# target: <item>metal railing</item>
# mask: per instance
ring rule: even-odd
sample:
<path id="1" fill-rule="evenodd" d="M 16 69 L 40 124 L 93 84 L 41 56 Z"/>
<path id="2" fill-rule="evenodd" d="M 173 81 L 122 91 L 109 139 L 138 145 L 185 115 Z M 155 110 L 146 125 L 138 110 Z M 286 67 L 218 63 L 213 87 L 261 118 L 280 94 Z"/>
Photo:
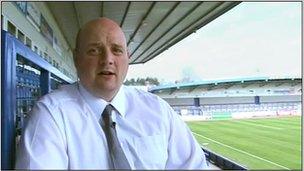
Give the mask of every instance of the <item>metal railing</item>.
<path id="1" fill-rule="evenodd" d="M 203 152 L 204 151 L 207 161 L 211 163 L 224 170 L 248 170 L 247 168 L 228 159 L 224 157 L 209 150 L 202 147 Z"/>

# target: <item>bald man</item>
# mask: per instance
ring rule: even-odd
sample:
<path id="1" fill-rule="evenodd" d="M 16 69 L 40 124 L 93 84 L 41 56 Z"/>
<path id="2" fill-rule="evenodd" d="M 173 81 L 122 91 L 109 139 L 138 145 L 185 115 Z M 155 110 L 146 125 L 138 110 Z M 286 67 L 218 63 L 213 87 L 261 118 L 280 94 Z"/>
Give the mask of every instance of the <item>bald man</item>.
<path id="1" fill-rule="evenodd" d="M 112 20 L 105 18 L 98 18 L 87 23 L 80 29 L 76 39 L 76 47 L 74 51 L 74 61 L 79 81 L 73 84 L 64 86 L 41 98 L 34 107 L 24 131 L 17 155 L 16 168 L 25 169 L 162 169 L 207 169 L 204 153 L 193 136 L 189 128 L 166 102 L 153 94 L 122 85 L 128 71 L 129 55 L 124 34 L 120 27 Z M 109 105 L 111 109 L 108 120 L 114 123 L 114 133 L 119 146 L 113 149 L 122 149 L 118 152 L 111 150 L 115 141 L 109 138 L 108 133 L 104 128 L 105 111 L 108 111 Z M 127 163 L 122 166 L 118 163 Z M 117 152 L 119 157 L 115 157 Z"/>

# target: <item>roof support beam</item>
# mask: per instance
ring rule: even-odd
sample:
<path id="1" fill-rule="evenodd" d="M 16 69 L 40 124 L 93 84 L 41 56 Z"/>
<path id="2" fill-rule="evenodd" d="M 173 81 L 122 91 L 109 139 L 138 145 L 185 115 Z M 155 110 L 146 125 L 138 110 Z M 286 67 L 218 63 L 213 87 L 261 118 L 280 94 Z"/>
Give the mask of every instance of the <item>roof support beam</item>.
<path id="1" fill-rule="evenodd" d="M 246 83 L 243 83 L 241 87 L 244 88 L 248 87 L 250 84 Z"/>
<path id="2" fill-rule="evenodd" d="M 147 56 L 146 60 L 143 60 L 143 64 L 144 63 L 152 59 L 156 56 L 160 54 L 160 53 L 164 51 L 160 49 L 167 49 L 181 40 L 189 35 L 193 33 L 194 32 L 189 32 L 189 33 L 185 35 L 187 36 L 183 36 L 173 41 L 170 38 L 169 42 L 172 41 L 171 43 L 167 44 L 168 42 L 163 43 L 160 47 L 162 48 L 158 49 L 157 49 L 152 52 L 148 55 Z M 221 3 L 210 9 L 205 13 L 199 17 L 198 18 L 198 19 L 193 22 L 188 26 L 191 26 L 197 24 L 197 21 L 201 19 L 206 17 L 208 15 L 213 11 L 219 7 L 226 2 L 221 2 Z M 180 35 L 188 28 L 184 28 L 186 29 L 183 29 L 173 36 L 173 38 L 175 37 L 179 37 L 177 36 Z M 199 29 L 197 28 L 193 29 L 195 30 Z M 211 19 L 210 21 L 212 21 Z"/>
<path id="3" fill-rule="evenodd" d="M 162 24 L 164 20 L 168 18 L 168 17 L 177 7 L 180 3 L 181 2 L 177 2 L 165 15 L 156 25 L 157 26 L 153 28 L 147 35 L 143 40 L 135 49 L 130 56 L 132 57 L 132 56 L 139 48 L 152 34 L 154 32 L 155 32 L 156 29 Z"/>
<path id="4" fill-rule="evenodd" d="M 167 49 L 173 45 L 177 43 L 183 39 L 193 33 L 192 32 L 186 33 L 184 36 L 180 37 L 166 46 L 165 45 L 166 43 L 159 47 L 162 47 L 161 50 L 157 49 L 153 52 L 148 55 L 147 54 L 147 59 L 142 62 L 143 63 L 147 62 L 164 51 L 163 49 Z M 203 26 L 210 22 L 219 16 L 232 8 L 240 3 L 241 2 L 235 2 L 237 3 L 232 3 L 232 4 L 225 8 L 223 13 L 218 13 L 209 18 L 204 22 L 198 26 L 194 29 L 192 30 L 197 30 L 201 28 Z M 208 13 L 203 15 L 199 18 L 203 18 L 204 17 L 220 6 L 226 2 L 220 2 L 222 3 L 218 5 L 212 9 L 207 12 Z M 185 31 L 183 30 L 181 30 L 178 34 L 174 35 L 176 36 L 180 34 L 183 34 L 181 33 Z M 197 24 L 194 22 L 189 26 Z M 171 38 L 170 42 L 172 40 Z"/>
<path id="5" fill-rule="evenodd" d="M 134 60 L 135 64 L 137 60 L 145 53 L 150 49 L 151 49 L 152 46 L 154 44 L 167 34 L 180 23 L 189 15 L 203 3 L 204 2 L 199 2 L 197 5 L 192 8 L 183 16 L 182 16 L 180 20 L 179 20 L 175 23 L 165 32 L 154 41 L 151 45 L 151 46 L 147 46 L 149 47 L 147 48 L 135 59 Z"/>
<path id="6" fill-rule="evenodd" d="M 198 86 L 194 86 L 190 88 L 189 89 L 188 93 L 190 93 L 194 91 L 195 89 L 199 87 L 199 84 Z"/>
<path id="7" fill-rule="evenodd" d="M 124 14 L 122 20 L 120 24 L 120 27 L 122 27 L 125 21 L 127 15 L 129 11 L 129 9 L 131 5 L 131 1 L 129 1 Z"/>
<path id="8" fill-rule="evenodd" d="M 207 88 L 208 91 L 215 89 L 216 85 L 217 84 L 213 84 L 208 87 Z"/>
<path id="9" fill-rule="evenodd" d="M 268 83 L 264 82 L 260 84 L 259 83 L 259 87 L 263 87 Z"/>
<path id="10" fill-rule="evenodd" d="M 80 22 L 81 24 L 80 20 L 80 16 L 77 9 L 75 2 L 72 2 L 73 8 L 76 15 L 76 19 L 79 30 L 81 27 Z"/>
<path id="11" fill-rule="evenodd" d="M 232 84 L 227 84 L 223 86 L 224 89 L 228 89 L 232 87 L 234 84 L 230 83 Z"/>
<path id="12" fill-rule="evenodd" d="M 169 95 L 171 95 L 178 89 L 176 88 L 170 88 L 170 92 Z"/>
<path id="13" fill-rule="evenodd" d="M 103 17 L 104 15 L 104 3 L 106 2 L 101 1 L 101 5 L 100 9 L 101 11 L 100 12 L 100 16 Z"/>
<path id="14" fill-rule="evenodd" d="M 143 24 L 143 23 L 149 15 L 151 12 L 156 3 L 155 0 L 150 6 L 147 12 L 143 18 L 142 18 L 137 27 L 130 37 L 130 39 L 128 41 L 127 46 L 129 46 L 130 42 L 134 40 L 133 39 L 137 33 L 139 29 Z"/>
<path id="15" fill-rule="evenodd" d="M 275 84 L 275 87 L 278 87 L 284 84 L 284 82 L 277 82 L 279 83 Z"/>
<path id="16" fill-rule="evenodd" d="M 291 86 L 292 87 L 297 86 L 295 85 L 300 85 L 302 83 L 298 82 L 294 82 L 296 83 L 292 83 Z"/>

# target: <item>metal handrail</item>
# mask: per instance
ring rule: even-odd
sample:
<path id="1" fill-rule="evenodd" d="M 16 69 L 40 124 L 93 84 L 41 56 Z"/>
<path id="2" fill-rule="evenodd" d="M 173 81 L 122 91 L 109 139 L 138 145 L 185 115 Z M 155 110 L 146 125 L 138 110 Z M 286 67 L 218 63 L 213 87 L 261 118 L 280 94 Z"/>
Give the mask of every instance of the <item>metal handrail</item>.
<path id="1" fill-rule="evenodd" d="M 211 163 L 224 170 L 249 170 L 246 167 L 236 163 L 235 162 L 228 159 L 208 149 L 202 147 L 203 152 L 204 151 L 207 161 Z"/>

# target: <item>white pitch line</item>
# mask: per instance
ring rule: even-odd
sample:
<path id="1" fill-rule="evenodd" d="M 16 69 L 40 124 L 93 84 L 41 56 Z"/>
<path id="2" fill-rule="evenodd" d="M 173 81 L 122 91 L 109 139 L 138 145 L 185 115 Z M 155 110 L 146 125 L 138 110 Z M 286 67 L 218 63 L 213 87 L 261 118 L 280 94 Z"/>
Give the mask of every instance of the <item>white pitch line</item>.
<path id="1" fill-rule="evenodd" d="M 241 153 L 243 153 L 255 158 L 259 159 L 272 164 L 288 170 L 292 170 L 288 168 L 279 164 L 273 162 L 268 160 L 252 154 L 242 150 L 240 150 L 230 146 L 217 141 L 204 136 L 194 132 L 191 132 L 194 134 L 198 136 L 202 137 L 206 139 L 214 142 L 221 145 L 226 147 L 229 148 L 230 148 Z"/>
<path id="2" fill-rule="evenodd" d="M 299 130 L 302 128 L 300 127 L 289 127 L 286 129 Z"/>
<path id="3" fill-rule="evenodd" d="M 238 122 L 242 124 L 242 123 L 245 124 L 257 126 L 268 128 L 280 130 L 284 129 L 282 128 L 276 127 L 263 125 L 254 123 L 246 122 L 235 121 L 233 122 Z"/>

